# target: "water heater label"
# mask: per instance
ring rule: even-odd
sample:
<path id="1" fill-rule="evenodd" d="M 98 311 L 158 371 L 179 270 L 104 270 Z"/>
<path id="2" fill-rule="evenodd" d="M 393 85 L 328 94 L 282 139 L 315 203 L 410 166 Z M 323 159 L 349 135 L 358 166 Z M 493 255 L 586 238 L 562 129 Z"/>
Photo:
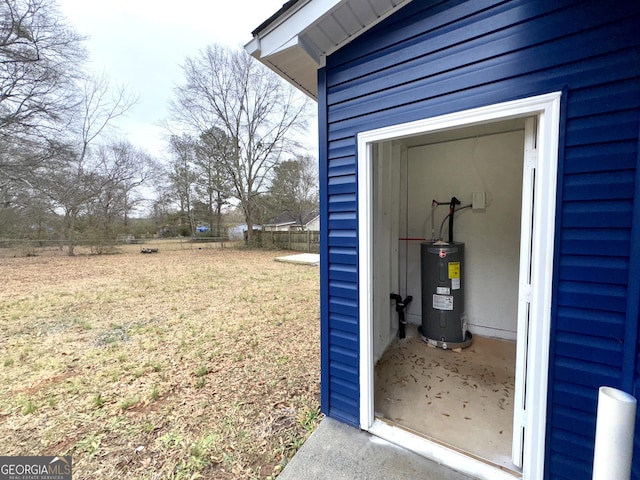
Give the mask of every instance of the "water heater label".
<path id="1" fill-rule="evenodd" d="M 460 262 L 449 262 L 448 265 L 448 273 L 449 279 L 459 279 L 461 275 L 460 270 Z"/>
<path id="2" fill-rule="evenodd" d="M 454 278 L 452 279 L 451 280 L 451 289 L 454 290 L 459 290 L 460 288 L 460 278 Z"/>
<path id="3" fill-rule="evenodd" d="M 438 286 L 437 289 L 437 294 L 444 295 L 450 295 L 450 288 L 446 287 L 442 287 Z"/>
<path id="4" fill-rule="evenodd" d="M 443 295 L 433 294 L 433 308 L 440 310 L 446 310 L 453 311 L 453 296 L 447 295 Z"/>

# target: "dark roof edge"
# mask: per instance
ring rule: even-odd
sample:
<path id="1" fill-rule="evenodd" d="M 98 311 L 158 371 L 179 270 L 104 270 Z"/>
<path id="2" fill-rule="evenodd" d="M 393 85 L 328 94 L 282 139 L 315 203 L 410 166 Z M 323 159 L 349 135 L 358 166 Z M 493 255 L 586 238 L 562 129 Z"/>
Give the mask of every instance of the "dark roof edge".
<path id="1" fill-rule="evenodd" d="M 252 36 L 254 36 L 264 30 L 270 25 L 275 22 L 278 18 L 292 7 L 297 3 L 304 0 L 288 0 L 278 11 L 266 20 L 251 32 Z"/>

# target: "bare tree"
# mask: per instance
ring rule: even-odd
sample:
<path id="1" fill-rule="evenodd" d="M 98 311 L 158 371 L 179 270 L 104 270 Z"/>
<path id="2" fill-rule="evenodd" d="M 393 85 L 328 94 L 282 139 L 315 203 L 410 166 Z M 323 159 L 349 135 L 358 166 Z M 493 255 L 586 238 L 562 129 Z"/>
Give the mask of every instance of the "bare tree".
<path id="1" fill-rule="evenodd" d="M 84 60 L 86 54 L 82 46 L 83 38 L 70 28 L 56 7 L 55 3 L 47 0 L 1 0 L 0 5 L 0 106 L 0 131 L 4 135 L 22 133 L 32 133 L 47 126 L 60 118 L 60 113 L 67 110 L 72 104 L 69 86 L 78 76 L 80 71 L 78 67 Z"/>
<path id="2" fill-rule="evenodd" d="M 97 154 L 98 163 L 97 168 L 105 182 L 101 192 L 94 200 L 101 227 L 106 237 L 113 237 L 113 230 L 117 223 L 122 226 L 123 232 L 127 231 L 130 216 L 133 210 L 143 202 L 143 197 L 140 191 L 141 187 L 150 181 L 154 174 L 154 162 L 147 153 L 137 148 L 128 141 L 124 140 L 118 140 L 98 147 Z"/>
<path id="3" fill-rule="evenodd" d="M 189 232 L 190 234 L 194 234 L 196 230 L 196 223 L 193 209 L 195 201 L 195 184 L 197 179 L 197 175 L 194 168 L 194 164 L 196 147 L 196 140 L 188 134 L 181 135 L 172 135 L 170 138 L 170 148 L 172 156 L 170 162 L 168 176 L 174 192 L 179 203 L 179 211 L 181 215 L 186 216 Z"/>
<path id="4" fill-rule="evenodd" d="M 76 243 L 76 220 L 86 209 L 91 199 L 96 197 L 105 182 L 96 172 L 95 165 L 89 163 L 86 158 L 81 158 L 71 145 L 60 145 L 56 150 L 56 154 L 43 166 L 39 170 L 36 187 L 48 200 L 53 211 L 61 213 L 64 217 L 62 236 L 61 240 L 67 245 L 69 256 L 73 256 Z"/>
<path id="5" fill-rule="evenodd" d="M 115 121 L 126 114 L 137 101 L 137 97 L 129 95 L 125 87 L 120 85 L 112 86 L 109 77 L 105 74 L 85 78 L 80 84 L 80 90 L 81 100 L 78 106 L 77 113 L 71 118 L 71 128 L 75 128 L 75 144 L 79 156 L 83 161 L 89 154 L 89 147 L 98 137 L 113 132 Z"/>
<path id="6" fill-rule="evenodd" d="M 196 191 L 206 206 L 209 219 L 209 227 L 215 236 L 222 236 L 222 210 L 229 202 L 230 192 L 232 188 L 231 177 L 226 166 L 226 159 L 233 155 L 230 142 L 224 132 L 216 127 L 201 134 L 196 146 L 196 153 L 194 161 L 197 176 Z"/>
<path id="7" fill-rule="evenodd" d="M 164 236 L 173 233 L 169 230 L 165 230 L 170 227 L 169 225 L 169 218 L 172 212 L 172 206 L 174 203 L 172 186 L 167 182 L 162 182 L 160 178 L 156 177 L 153 183 L 153 197 L 151 205 L 151 218 L 156 232 Z"/>
<path id="8" fill-rule="evenodd" d="M 0 190 L 17 190 L 28 194 L 32 189 L 32 176 L 34 169 L 50 159 L 55 150 L 59 133 L 65 126 L 68 112 L 76 106 L 73 84 L 79 77 L 86 54 L 82 45 L 83 38 L 70 28 L 56 7 L 55 3 L 48 0 L 0 0 Z M 14 208 L 5 203 L 4 208 Z"/>
<path id="9" fill-rule="evenodd" d="M 315 159 L 309 156 L 299 156 L 294 159 L 287 160 L 274 167 L 274 176 L 269 193 L 277 214 L 287 213 L 296 220 L 298 224 L 304 226 L 304 219 L 313 213 L 317 213 L 319 207 L 318 174 Z"/>
<path id="10" fill-rule="evenodd" d="M 82 98 L 69 125 L 71 133 L 65 143 L 57 145 L 53 150 L 52 158 L 46 164 L 41 166 L 38 172 L 38 187 L 49 199 L 54 209 L 64 213 L 64 236 L 70 257 L 74 254 L 76 221 L 79 215 L 87 209 L 93 199 L 99 197 L 104 188 L 109 185 L 110 178 L 101 171 L 99 158 L 93 154 L 91 147 L 100 137 L 110 132 L 116 120 L 127 112 L 137 100 L 128 95 L 123 87 L 112 88 L 107 77 L 103 75 L 84 79 L 81 84 Z"/>
<path id="11" fill-rule="evenodd" d="M 46 202 L 31 188 L 25 184 L 6 182 L 4 186 L 0 186 L 0 236 L 44 240 L 48 233 L 47 224 L 51 219 L 50 211 Z"/>
<path id="12" fill-rule="evenodd" d="M 284 153 L 289 153 L 298 149 L 296 134 L 306 129 L 308 99 L 284 82 L 275 74 L 257 62 L 243 50 L 229 49 L 218 46 L 209 46 L 193 58 L 187 58 L 183 66 L 185 83 L 175 88 L 175 100 L 170 103 L 174 116 L 199 134 L 218 127 L 226 136 L 230 155 L 224 160 L 231 180 L 231 193 L 238 201 L 244 213 L 248 229 L 248 237 L 251 242 L 256 199 L 267 188 L 269 175 Z"/>

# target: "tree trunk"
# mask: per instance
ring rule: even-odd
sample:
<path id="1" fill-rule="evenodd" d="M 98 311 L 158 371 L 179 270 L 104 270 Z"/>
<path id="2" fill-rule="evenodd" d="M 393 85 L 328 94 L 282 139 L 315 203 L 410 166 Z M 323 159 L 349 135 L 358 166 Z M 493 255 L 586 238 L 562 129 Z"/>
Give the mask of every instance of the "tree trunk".
<path id="1" fill-rule="evenodd" d="M 68 252 L 68 256 L 74 256 L 74 241 L 73 237 L 75 225 L 75 214 L 72 210 L 71 212 L 67 213 L 67 238 Z"/>
<path id="2" fill-rule="evenodd" d="M 218 237 L 222 237 L 221 230 L 221 207 L 220 203 L 217 203 L 216 206 L 215 218 L 216 226 L 216 236 Z"/>
<path id="3" fill-rule="evenodd" d="M 247 226 L 247 242 L 249 245 L 253 245 L 253 220 L 252 215 L 249 209 L 245 207 L 245 219 Z"/>

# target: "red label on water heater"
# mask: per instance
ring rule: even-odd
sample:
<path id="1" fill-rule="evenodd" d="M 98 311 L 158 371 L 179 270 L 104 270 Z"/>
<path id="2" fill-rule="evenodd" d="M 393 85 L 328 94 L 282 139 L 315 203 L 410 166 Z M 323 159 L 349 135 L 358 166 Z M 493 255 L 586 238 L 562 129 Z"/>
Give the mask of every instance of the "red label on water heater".
<path id="1" fill-rule="evenodd" d="M 440 250 L 439 253 L 439 257 L 441 258 L 445 258 L 446 256 L 446 251 L 442 250 Z"/>

